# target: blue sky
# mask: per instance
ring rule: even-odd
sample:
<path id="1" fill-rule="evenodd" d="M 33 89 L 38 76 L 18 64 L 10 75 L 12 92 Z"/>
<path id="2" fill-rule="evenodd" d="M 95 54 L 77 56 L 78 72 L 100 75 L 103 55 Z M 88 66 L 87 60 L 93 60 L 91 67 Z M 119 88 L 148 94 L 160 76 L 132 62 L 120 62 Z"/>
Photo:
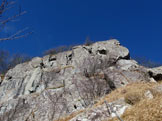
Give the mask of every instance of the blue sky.
<path id="1" fill-rule="evenodd" d="M 25 16 L 21 17 L 21 21 L 18 21 L 8 25 L 5 31 L 9 33 L 15 30 L 21 29 L 26 26 L 31 28 L 35 32 L 31 36 L 22 39 L 4 42 L 0 44 L 1 49 L 6 49 L 13 53 L 22 53 L 27 54 L 33 56 L 40 56 L 44 51 L 58 46 L 65 45 L 71 45 L 84 43 L 87 36 L 94 41 L 107 40 L 112 37 L 118 39 L 122 45 L 126 46 L 130 51 L 131 56 L 143 56 L 154 61 L 162 62 L 162 55 L 161 57 L 162 49 L 162 6 L 161 8 L 162 2 L 161 0 L 133 0 L 135 1 L 127 0 L 19 0 L 19 4 L 23 7 L 21 8 L 29 12 Z"/>

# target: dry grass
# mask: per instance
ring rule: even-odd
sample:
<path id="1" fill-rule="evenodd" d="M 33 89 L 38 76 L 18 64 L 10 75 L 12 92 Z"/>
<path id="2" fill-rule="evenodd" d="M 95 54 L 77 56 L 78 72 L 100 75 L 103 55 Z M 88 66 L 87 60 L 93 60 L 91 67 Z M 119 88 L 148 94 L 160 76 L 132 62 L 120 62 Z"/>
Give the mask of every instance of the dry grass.
<path id="1" fill-rule="evenodd" d="M 90 108 L 94 108 L 103 104 L 106 99 L 109 102 L 111 102 L 119 99 L 124 97 L 126 102 L 132 105 L 129 109 L 128 108 L 122 116 L 121 116 L 124 121 L 162 121 L 162 94 L 160 94 L 153 90 L 154 87 L 160 84 L 162 84 L 162 80 L 158 83 L 144 82 L 140 82 L 128 84 L 128 85 L 117 89 L 113 91 L 109 94 L 102 98 L 92 107 Z M 84 111 L 85 110 L 80 110 L 82 111 L 75 112 L 70 115 L 66 117 L 61 118 L 59 121 L 68 121 Z M 150 90 L 154 97 L 153 99 L 149 99 L 144 96 L 144 93 L 149 90 Z M 110 120 L 108 121 L 118 121 L 118 119 L 114 118 Z"/>
<path id="2" fill-rule="evenodd" d="M 110 102 L 117 99 L 118 98 L 124 97 L 126 102 L 132 105 L 132 107 L 128 108 L 125 112 L 121 117 L 124 121 L 162 121 L 162 94 L 159 93 L 152 88 L 160 84 L 162 84 L 161 80 L 159 83 L 138 83 L 130 84 L 125 87 L 120 88 L 116 90 L 109 95 L 106 96 L 105 99 L 110 101 Z M 144 93 L 148 90 L 150 90 L 154 97 L 153 99 L 149 99 L 144 96 Z M 108 120 L 111 121 L 120 121 L 116 118 L 112 118 L 114 119 Z M 100 103 L 102 103 L 101 101 Z"/>
<path id="3" fill-rule="evenodd" d="M 150 90 L 155 86 L 159 84 L 157 83 L 153 83 L 149 82 L 151 83 L 141 82 L 136 82 L 138 83 L 134 83 L 128 84 L 128 85 L 117 89 L 111 92 L 111 93 L 104 97 L 99 101 L 98 102 L 98 103 L 94 105 L 97 106 L 98 106 L 103 104 L 105 100 L 109 102 L 111 102 L 119 99 L 123 97 L 125 98 L 126 102 L 128 101 L 129 103 L 129 100 L 131 105 L 131 103 L 135 104 L 135 102 L 139 102 L 140 100 L 144 98 L 144 92 L 148 91 L 146 90 Z"/>
<path id="4" fill-rule="evenodd" d="M 159 96 L 156 97 L 152 99 L 145 99 L 141 101 L 135 105 L 128 109 L 126 111 L 122 116 L 122 119 L 125 121 L 162 121 L 162 96 L 157 97 Z M 119 120 L 115 118 L 111 120 L 108 121 L 117 121 Z"/>
<path id="5" fill-rule="evenodd" d="M 0 74 L 1 81 L 3 81 L 5 76 L 4 74 Z"/>
<path id="6" fill-rule="evenodd" d="M 57 121 L 69 121 L 70 120 L 79 114 L 83 112 L 84 112 L 84 110 L 80 110 L 80 111 L 75 112 L 67 116 L 63 117 L 58 120 L 54 120 Z"/>

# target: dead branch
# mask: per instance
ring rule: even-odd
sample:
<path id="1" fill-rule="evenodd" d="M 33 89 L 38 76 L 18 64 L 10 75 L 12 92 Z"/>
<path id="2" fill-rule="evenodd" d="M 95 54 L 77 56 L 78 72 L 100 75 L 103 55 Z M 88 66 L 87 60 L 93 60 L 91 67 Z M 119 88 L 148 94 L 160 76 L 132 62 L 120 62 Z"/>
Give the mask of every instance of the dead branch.
<path id="1" fill-rule="evenodd" d="M 5 20 L 1 21 L 1 26 L 4 25 L 9 22 L 15 19 L 20 16 L 24 15 L 24 14 L 28 12 L 24 11 L 20 13 L 10 17 Z"/>
<path id="2" fill-rule="evenodd" d="M 6 11 L 13 7 L 12 5 L 13 5 L 17 2 L 15 1 L 11 1 L 3 0 L 0 6 L 0 14 L 1 16 L 4 12 L 5 14 L 5 10 Z"/>
<path id="3" fill-rule="evenodd" d="M 14 40 L 14 39 L 19 39 L 27 36 L 33 33 L 33 32 L 27 32 L 28 33 L 22 34 L 24 32 L 27 30 L 27 28 L 17 31 L 16 33 L 8 37 L 5 37 L 5 38 L 0 38 L 0 43 L 1 41 L 6 41 L 6 40 Z M 21 34 L 22 34 L 22 35 Z"/>
<path id="4" fill-rule="evenodd" d="M 5 18 L 2 16 L 4 13 L 5 12 L 9 9 L 11 9 L 13 6 L 14 5 L 16 4 L 16 1 L 12 0 L 10 1 L 6 0 L 2 0 L 1 4 L 0 5 L 0 18 L 1 16 L 0 21 L 0 29 L 3 30 L 6 25 L 10 22 L 11 22 L 17 18 L 27 13 L 26 11 L 21 11 L 21 7 L 20 5 L 19 13 L 8 17 L 6 18 Z M 27 36 L 33 33 L 34 32 L 27 32 L 28 28 L 23 28 L 25 29 L 22 29 L 16 32 L 8 37 L 4 37 L 0 38 L 0 42 L 3 41 L 10 40 L 19 39 Z"/>

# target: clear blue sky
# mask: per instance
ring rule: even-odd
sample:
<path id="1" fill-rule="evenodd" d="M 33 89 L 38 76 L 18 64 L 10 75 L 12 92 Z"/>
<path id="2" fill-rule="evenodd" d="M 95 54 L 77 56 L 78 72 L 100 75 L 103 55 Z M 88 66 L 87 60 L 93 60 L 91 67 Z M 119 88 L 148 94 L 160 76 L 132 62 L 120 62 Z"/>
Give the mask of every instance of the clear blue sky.
<path id="1" fill-rule="evenodd" d="M 64 45 L 79 44 L 84 42 L 87 35 L 94 41 L 106 40 L 111 37 L 116 38 L 120 40 L 121 44 L 127 47 L 130 51 L 131 56 L 144 56 L 150 59 L 158 62 L 162 62 L 162 4 L 162 0 L 19 0 L 23 10 L 27 10 L 28 12 L 25 16 L 21 17 L 21 21 L 15 23 L 8 26 L 7 32 L 8 32 L 22 28 L 25 26 L 31 27 L 34 32 L 34 34 L 26 38 L 12 41 L 7 41 L 0 44 L 1 49 L 6 49 L 14 53 L 16 52 L 23 53 L 34 56 L 39 56 L 46 50 L 58 46 Z"/>

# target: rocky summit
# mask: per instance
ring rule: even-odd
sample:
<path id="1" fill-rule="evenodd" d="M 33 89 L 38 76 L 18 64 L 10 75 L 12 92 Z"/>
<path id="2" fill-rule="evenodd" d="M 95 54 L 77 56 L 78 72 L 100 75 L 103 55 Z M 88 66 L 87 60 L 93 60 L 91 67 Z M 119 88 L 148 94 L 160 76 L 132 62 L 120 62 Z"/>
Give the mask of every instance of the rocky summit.
<path id="1" fill-rule="evenodd" d="M 108 120 L 114 117 L 118 117 L 120 120 L 120 117 L 131 104 L 126 102 L 124 98 L 117 99 L 109 102 L 105 99 L 102 104 L 98 104 L 99 100 L 103 100 L 105 96 L 109 95 L 111 93 L 117 89 L 124 87 L 132 83 L 143 83 L 147 82 L 156 83 L 162 79 L 162 67 L 152 68 L 147 68 L 139 65 L 136 61 L 131 59 L 130 54 L 128 49 L 120 45 L 118 40 L 113 39 L 113 40 L 102 41 L 94 43 L 90 45 L 82 45 L 73 47 L 72 50 L 59 53 L 54 55 L 47 55 L 43 57 L 34 57 L 31 61 L 24 63 L 18 65 L 11 69 L 6 73 L 4 78 L 0 80 L 0 121 L 56 121 L 54 120 L 63 121 L 101 121 Z M 145 94 L 147 98 L 153 98 L 152 93 L 148 90 Z M 158 91 L 162 90 L 162 86 L 158 86 Z M 130 92 L 127 89 L 126 92 Z"/>

